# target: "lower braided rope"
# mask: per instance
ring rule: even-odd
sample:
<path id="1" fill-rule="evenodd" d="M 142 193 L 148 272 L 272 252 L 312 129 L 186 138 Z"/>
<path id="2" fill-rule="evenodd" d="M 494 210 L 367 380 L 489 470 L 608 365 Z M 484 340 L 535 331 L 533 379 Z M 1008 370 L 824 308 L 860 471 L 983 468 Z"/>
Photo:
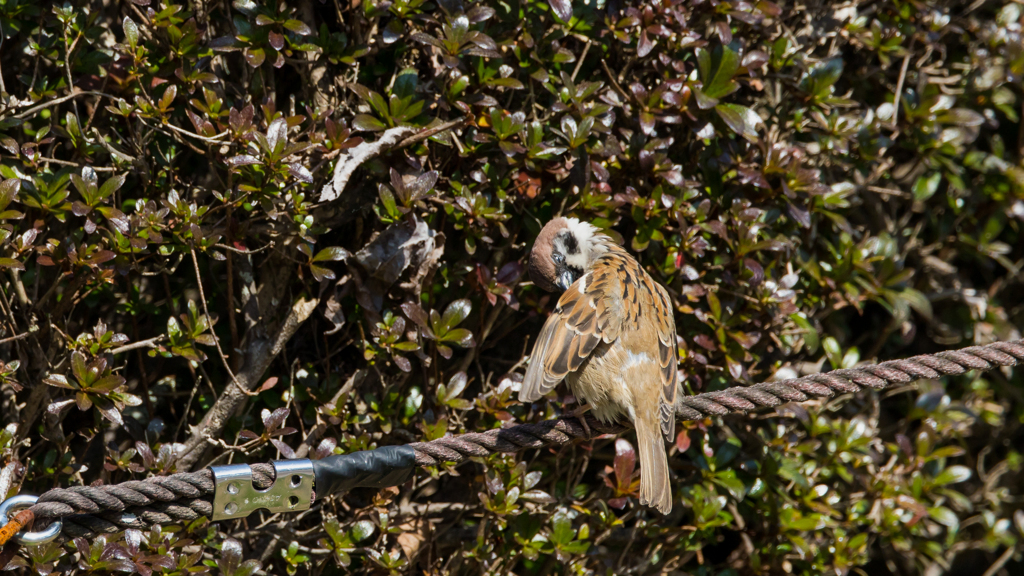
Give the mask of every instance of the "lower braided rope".
<path id="1" fill-rule="evenodd" d="M 209 468 L 196 472 L 152 477 L 142 480 L 102 486 L 80 486 L 53 489 L 43 493 L 30 509 L 35 514 L 37 530 L 54 518 L 63 518 L 62 536 L 71 538 L 106 533 L 115 533 L 130 528 L 144 530 L 156 525 L 186 522 L 212 515 L 213 476 Z M 268 488 L 274 483 L 275 475 L 272 464 L 251 464 L 253 483 L 259 490 Z"/>
<path id="2" fill-rule="evenodd" d="M 1016 365 L 1024 360 L 1024 341 L 1002 342 L 817 374 L 799 378 L 742 386 L 680 398 L 676 405 L 677 418 L 686 421 L 805 401 L 812 397 L 831 397 L 838 393 L 852 393 L 867 389 L 879 390 L 920 380 Z M 63 518 L 62 537 L 74 537 L 117 532 L 130 528 L 147 529 L 155 525 L 185 522 L 212 515 L 213 473 L 207 469 L 196 472 L 152 477 L 145 480 L 96 487 L 86 486 L 53 489 L 43 494 L 30 509 L 35 516 L 37 530 L 56 518 Z M 474 457 L 484 457 L 494 453 L 512 453 L 528 448 L 567 444 L 577 439 L 586 440 L 605 434 L 618 434 L 629 428 L 619 423 L 603 423 L 588 414 L 585 425 L 574 417 L 522 424 L 478 433 L 470 433 L 410 444 L 415 453 L 417 466 L 435 466 L 445 463 L 460 464 Z M 271 464 L 252 464 L 253 482 L 258 489 L 268 489 L 274 482 L 274 470 Z"/>

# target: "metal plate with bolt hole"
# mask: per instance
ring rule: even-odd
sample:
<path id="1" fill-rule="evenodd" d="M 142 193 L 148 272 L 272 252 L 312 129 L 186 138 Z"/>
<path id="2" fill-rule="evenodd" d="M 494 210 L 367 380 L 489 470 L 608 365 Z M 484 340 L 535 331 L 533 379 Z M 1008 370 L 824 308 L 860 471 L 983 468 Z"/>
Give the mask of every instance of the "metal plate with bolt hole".
<path id="1" fill-rule="evenodd" d="M 258 490 L 252 483 L 252 474 L 249 465 L 232 465 L 212 467 L 215 485 L 212 521 L 248 517 L 254 510 L 265 509 L 273 513 L 302 511 L 310 508 L 314 479 L 312 462 L 307 459 L 272 462 L 276 472 L 276 479 L 273 485 L 265 490 Z"/>

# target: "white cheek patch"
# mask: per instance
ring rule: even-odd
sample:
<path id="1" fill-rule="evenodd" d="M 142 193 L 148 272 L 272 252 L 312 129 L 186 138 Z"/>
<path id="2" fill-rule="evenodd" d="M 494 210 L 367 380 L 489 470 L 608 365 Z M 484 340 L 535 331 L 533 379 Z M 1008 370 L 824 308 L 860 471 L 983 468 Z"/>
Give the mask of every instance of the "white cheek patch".
<path id="1" fill-rule="evenodd" d="M 573 268 L 581 271 L 586 270 L 589 266 L 589 248 L 583 248 L 584 251 L 576 254 L 570 255 L 566 254 L 565 258 L 566 266 L 569 268 Z"/>
<path id="2" fill-rule="evenodd" d="M 566 218 L 567 228 L 575 237 L 581 246 L 590 244 L 592 238 L 596 232 L 597 228 L 587 222 L 583 222 L 576 218 Z"/>

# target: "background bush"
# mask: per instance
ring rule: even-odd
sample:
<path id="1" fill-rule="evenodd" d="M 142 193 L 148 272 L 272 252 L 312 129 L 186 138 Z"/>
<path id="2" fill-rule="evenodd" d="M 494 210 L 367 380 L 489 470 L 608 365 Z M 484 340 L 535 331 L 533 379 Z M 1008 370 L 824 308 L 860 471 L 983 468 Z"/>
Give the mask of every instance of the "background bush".
<path id="1" fill-rule="evenodd" d="M 666 0 L 657 3 L 418 0 L 255 2 L 251 0 L 95 0 L 57 5 L 26 0 L 0 0 L 0 279 L 4 492 L 41 493 L 52 486 L 124 480 L 217 464 L 343 453 L 557 416 L 568 403 L 561 395 L 527 407 L 514 400 L 527 351 L 553 302 L 523 275 L 523 259 L 542 223 L 559 213 L 584 217 L 622 239 L 675 298 L 681 365 L 688 393 L 1021 336 L 1024 198 L 1021 4 L 1002 0 L 967 3 Z M 212 525 L 206 521 L 25 550 L 11 565 L 29 571 L 248 574 L 256 570 L 372 573 L 1018 574 L 1024 525 L 1022 372 L 1009 369 L 682 425 L 674 447 L 675 507 L 668 518 L 637 507 L 632 436 L 480 460 L 460 468 L 422 472 L 400 489 L 351 492 L 299 514 Z M 357 171 L 336 201 L 320 198 L 338 159 L 394 126 L 455 128 L 388 148 Z"/>

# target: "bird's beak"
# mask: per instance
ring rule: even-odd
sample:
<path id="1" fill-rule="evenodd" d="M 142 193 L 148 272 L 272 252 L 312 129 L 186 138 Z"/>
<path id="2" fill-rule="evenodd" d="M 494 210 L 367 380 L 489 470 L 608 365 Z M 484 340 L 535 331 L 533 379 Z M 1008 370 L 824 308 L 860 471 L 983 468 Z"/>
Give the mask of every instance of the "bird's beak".
<path id="1" fill-rule="evenodd" d="M 563 291 L 568 289 L 575 281 L 575 279 L 571 271 L 565 270 L 559 275 L 557 284 Z"/>

